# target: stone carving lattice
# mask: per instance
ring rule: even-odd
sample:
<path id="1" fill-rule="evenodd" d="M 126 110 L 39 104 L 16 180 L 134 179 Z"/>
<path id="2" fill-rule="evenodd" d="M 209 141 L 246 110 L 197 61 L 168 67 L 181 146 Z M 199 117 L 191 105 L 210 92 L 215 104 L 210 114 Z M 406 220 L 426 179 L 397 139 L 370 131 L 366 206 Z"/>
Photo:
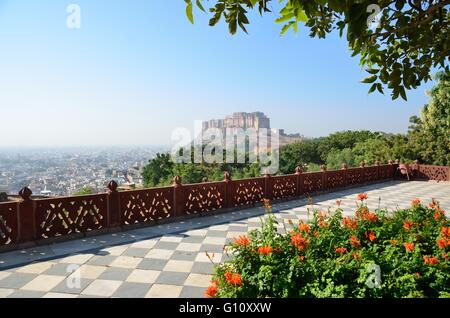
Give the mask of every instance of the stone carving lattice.
<path id="1" fill-rule="evenodd" d="M 16 243 L 17 239 L 17 203 L 1 203 L 0 206 L 0 246 L 5 245 Z"/>
<path id="2" fill-rule="evenodd" d="M 323 189 L 323 173 L 319 172 L 317 173 L 307 173 L 303 175 L 303 192 L 308 195 L 318 192 L 322 191 Z"/>
<path id="3" fill-rule="evenodd" d="M 261 202 L 264 197 L 264 180 L 260 178 L 261 179 L 254 179 L 238 181 L 234 181 L 237 183 L 235 192 L 233 198 L 234 206 L 246 205 L 250 205 L 259 202 Z"/>
<path id="4" fill-rule="evenodd" d="M 225 189 L 224 184 L 207 184 L 203 185 L 194 185 L 186 187 L 184 191 L 186 191 L 185 202 L 185 213 L 189 215 L 211 211 L 223 208 L 223 205 L 225 193 Z"/>
<path id="5" fill-rule="evenodd" d="M 280 176 L 278 177 L 273 177 L 273 190 L 272 195 L 273 199 L 280 199 L 292 197 L 296 195 L 297 189 L 296 180 L 297 176 Z"/>
<path id="6" fill-rule="evenodd" d="M 99 195 L 52 199 L 37 200 L 37 207 L 36 211 L 38 237 L 43 238 L 49 238 L 101 229 L 107 226 L 107 197 L 105 193 Z"/>
<path id="7" fill-rule="evenodd" d="M 170 218 L 173 210 L 172 204 L 173 200 L 173 188 L 162 188 L 160 189 L 152 189 L 132 191 L 122 192 L 121 191 L 120 196 L 122 219 L 122 224 L 126 225 L 129 224 L 142 223 L 165 219 Z"/>

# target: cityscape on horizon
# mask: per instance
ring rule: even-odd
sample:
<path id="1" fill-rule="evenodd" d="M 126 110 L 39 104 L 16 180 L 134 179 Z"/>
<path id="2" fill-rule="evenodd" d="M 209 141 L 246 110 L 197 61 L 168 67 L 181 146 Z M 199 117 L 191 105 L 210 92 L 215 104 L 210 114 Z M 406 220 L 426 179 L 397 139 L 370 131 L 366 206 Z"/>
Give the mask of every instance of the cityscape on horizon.
<path id="1" fill-rule="evenodd" d="M 149 146 L 145 147 L 121 146 L 107 146 L 96 148 L 92 147 L 42 148 L 38 147 L 29 149 L 23 148 L 0 149 L 0 193 L 17 194 L 22 187 L 29 187 L 37 196 L 58 196 L 73 195 L 84 188 L 88 188 L 95 193 L 105 191 L 107 184 L 112 180 L 116 181 L 122 188 L 143 187 L 142 171 L 145 166 L 157 153 L 170 151 L 170 145 L 166 146 Z M 262 112 L 247 113 L 243 112 L 238 112 L 218 120 L 210 120 L 203 122 L 203 129 L 214 128 L 236 128 L 247 129 L 251 128 L 258 130 L 262 128 L 271 129 L 270 119 Z M 279 129 L 280 144 L 285 145 L 306 139 L 300 133 L 292 134 L 285 134 L 284 129 Z"/>

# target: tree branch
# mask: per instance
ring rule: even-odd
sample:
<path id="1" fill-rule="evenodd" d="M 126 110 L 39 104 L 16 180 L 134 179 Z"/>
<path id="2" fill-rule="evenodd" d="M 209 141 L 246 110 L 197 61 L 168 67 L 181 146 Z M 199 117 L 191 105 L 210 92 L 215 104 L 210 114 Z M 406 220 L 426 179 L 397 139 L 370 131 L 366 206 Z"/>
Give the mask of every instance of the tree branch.
<path id="1" fill-rule="evenodd" d="M 446 0 L 430 7 L 425 11 L 419 14 L 418 19 L 417 21 L 407 26 L 395 29 L 380 33 L 376 33 L 372 34 L 372 37 L 382 37 L 382 40 L 388 37 L 389 35 L 394 34 L 413 28 L 417 27 L 423 24 L 425 24 L 433 20 L 435 11 L 437 11 L 441 9 L 447 5 L 450 5 L 450 0 Z M 422 16 L 428 16 L 428 17 L 422 20 L 420 20 L 421 15 Z"/>

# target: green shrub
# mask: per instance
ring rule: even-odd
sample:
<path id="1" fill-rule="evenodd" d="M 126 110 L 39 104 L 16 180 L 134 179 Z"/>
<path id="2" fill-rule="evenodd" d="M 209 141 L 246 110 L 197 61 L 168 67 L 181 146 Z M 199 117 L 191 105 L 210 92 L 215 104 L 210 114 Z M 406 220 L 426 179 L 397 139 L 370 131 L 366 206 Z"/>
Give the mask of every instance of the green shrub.
<path id="1" fill-rule="evenodd" d="M 232 255 L 231 260 L 216 266 L 212 284 L 206 291 L 208 297 L 277 297 L 344 297 L 348 298 L 361 297 L 450 297 L 450 224 L 438 202 L 434 201 L 427 207 L 421 204 L 419 199 L 413 200 L 410 208 L 390 213 L 384 210 L 370 211 L 366 203 L 367 196 L 360 193 L 355 217 L 343 217 L 339 204 L 334 212 L 328 211 L 308 210 L 313 216 L 311 222 L 295 224 L 291 220 L 285 234 L 279 234 L 276 229 L 277 221 L 272 213 L 270 203 L 265 199 L 266 215 L 261 229 L 252 231 L 248 235 L 236 238 L 225 250 Z"/>

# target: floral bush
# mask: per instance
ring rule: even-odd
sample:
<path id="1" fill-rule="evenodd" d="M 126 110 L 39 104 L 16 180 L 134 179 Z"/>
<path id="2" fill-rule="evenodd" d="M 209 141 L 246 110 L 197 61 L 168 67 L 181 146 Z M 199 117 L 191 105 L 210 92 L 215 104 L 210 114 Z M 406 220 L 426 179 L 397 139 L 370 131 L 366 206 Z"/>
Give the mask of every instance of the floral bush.
<path id="1" fill-rule="evenodd" d="M 366 203 L 367 194 L 358 194 L 355 217 L 344 217 L 338 200 L 335 212 L 312 209 L 308 210 L 312 217 L 309 222 L 294 223 L 290 221 L 285 234 L 278 234 L 277 223 L 268 200 L 264 200 L 266 214 L 261 229 L 252 231 L 246 236 L 240 236 L 224 249 L 231 255 L 231 260 L 216 266 L 213 280 L 205 293 L 207 297 L 277 297 L 351 297 L 450 297 L 450 222 L 435 199 L 427 207 L 418 199 L 412 200 L 410 208 L 396 211 L 391 213 L 385 210 L 370 210 Z"/>

